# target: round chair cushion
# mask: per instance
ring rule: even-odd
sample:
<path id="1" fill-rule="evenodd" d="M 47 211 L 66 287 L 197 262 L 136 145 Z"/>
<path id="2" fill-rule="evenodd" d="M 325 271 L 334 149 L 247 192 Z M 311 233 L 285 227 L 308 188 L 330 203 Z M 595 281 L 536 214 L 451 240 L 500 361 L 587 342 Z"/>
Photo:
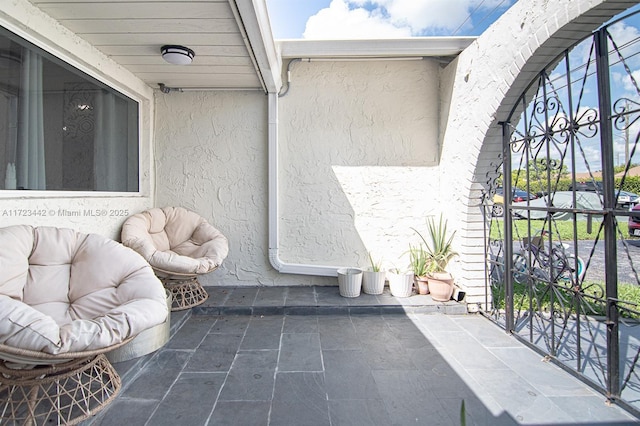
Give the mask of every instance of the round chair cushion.
<path id="1" fill-rule="evenodd" d="M 149 265 L 138 253 L 112 240 L 98 234 L 85 234 L 64 228 L 20 226 L 0 227 L 0 285 L 0 344 L 15 348 L 55 355 L 72 352 L 92 351 L 116 345 L 145 330 L 164 322 L 168 314 L 165 289 Z"/>
<path id="2" fill-rule="evenodd" d="M 177 275 L 191 275 L 204 274 L 215 270 L 228 255 L 228 240 L 223 234 L 198 214 L 181 207 L 165 207 L 155 208 L 133 215 L 127 219 L 123 225 L 121 236 L 122 243 L 140 253 L 157 272 L 164 272 L 166 276 Z"/>

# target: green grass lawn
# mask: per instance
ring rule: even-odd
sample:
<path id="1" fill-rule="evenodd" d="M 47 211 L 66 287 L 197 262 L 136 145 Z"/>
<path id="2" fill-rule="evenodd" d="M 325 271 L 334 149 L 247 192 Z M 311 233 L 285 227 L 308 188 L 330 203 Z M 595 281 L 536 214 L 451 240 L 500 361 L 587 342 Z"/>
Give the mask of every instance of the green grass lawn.
<path id="1" fill-rule="evenodd" d="M 626 302 L 620 304 L 621 310 L 620 315 L 627 318 L 640 319 L 640 315 L 636 312 L 640 310 L 640 286 L 632 284 L 620 283 L 618 287 L 618 299 Z M 582 313 L 590 315 L 605 315 L 605 306 L 604 302 L 594 299 L 602 296 L 604 283 L 586 283 L 582 285 L 584 292 Z M 512 222 L 514 239 L 528 236 L 528 227 L 530 222 L 532 235 L 540 231 L 544 225 L 548 230 L 548 225 L 542 220 L 517 220 Z M 586 220 L 576 221 L 575 231 L 578 240 L 594 240 L 600 230 L 600 221 L 593 220 L 589 233 Z M 563 241 L 573 241 L 574 225 L 573 221 L 556 221 L 552 225 L 554 235 L 559 235 Z M 533 297 L 532 301 L 534 308 L 547 312 L 551 309 L 549 292 L 542 291 Z M 525 285 L 514 284 L 514 297 L 516 301 L 528 300 L 529 291 Z M 491 239 L 499 239 L 503 232 L 503 220 L 492 220 Z M 618 230 L 620 234 L 618 238 L 624 239 L 629 238 L 627 222 L 620 217 Z M 572 290 L 558 290 L 556 297 L 556 304 L 560 297 L 570 304 Z M 497 295 L 496 301 L 502 308 L 504 303 L 503 295 Z M 599 239 L 604 239 L 602 234 Z M 571 309 L 574 314 L 575 309 Z"/>
<path id="2" fill-rule="evenodd" d="M 576 234 L 578 240 L 591 240 L 595 239 L 600 229 L 600 221 L 593 219 L 590 232 L 588 232 L 587 220 L 582 220 L 576 221 Z M 573 221 L 568 220 L 564 221 L 556 221 L 552 223 L 553 234 L 560 236 L 561 240 L 565 241 L 569 241 L 573 240 L 574 227 L 573 226 Z M 528 235 L 528 220 L 515 220 L 513 223 L 513 228 L 514 240 L 518 235 L 521 237 Z M 491 239 L 499 239 L 503 232 L 503 221 L 494 219 L 491 223 Z M 545 226 L 547 230 L 549 225 L 542 220 L 531 220 L 531 234 L 533 235 Z M 627 223 L 620 218 L 618 229 L 621 234 L 623 239 L 629 238 Z M 601 234 L 600 239 L 604 239 Z"/>
<path id="3" fill-rule="evenodd" d="M 532 309 L 550 313 L 551 307 L 551 297 L 548 285 L 537 284 L 530 300 L 527 285 L 514 283 L 514 305 L 527 308 L 531 305 Z M 603 283 L 583 283 L 582 286 L 584 294 L 581 298 L 581 314 L 601 316 L 606 316 L 606 304 L 603 299 L 604 294 Z M 619 303 L 620 315 L 624 318 L 640 319 L 640 287 L 632 284 L 618 284 L 618 300 L 623 301 Z M 558 286 L 554 288 L 555 310 L 576 313 L 574 295 L 572 290 Z M 500 294 L 494 294 L 499 308 L 504 308 L 504 294 L 500 289 L 493 289 Z"/>

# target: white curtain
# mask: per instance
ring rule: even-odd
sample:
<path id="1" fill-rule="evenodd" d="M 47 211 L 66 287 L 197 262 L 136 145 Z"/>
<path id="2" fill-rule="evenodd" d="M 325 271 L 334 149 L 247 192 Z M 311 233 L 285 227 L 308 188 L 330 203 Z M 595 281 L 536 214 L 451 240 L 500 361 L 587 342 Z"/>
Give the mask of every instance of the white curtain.
<path id="1" fill-rule="evenodd" d="M 127 129 L 126 103 L 115 95 L 104 90 L 100 90 L 97 95 L 94 110 L 96 122 L 94 145 L 95 189 L 103 191 L 127 191 L 127 171 L 128 167 L 127 154 Z"/>
<path id="2" fill-rule="evenodd" d="M 17 188 L 37 190 L 46 189 L 44 136 L 43 101 L 43 90 L 42 79 L 43 61 L 40 55 L 27 49 L 23 49 L 21 80 L 19 103 L 20 110 L 18 128 L 18 137 L 16 155 Z"/>

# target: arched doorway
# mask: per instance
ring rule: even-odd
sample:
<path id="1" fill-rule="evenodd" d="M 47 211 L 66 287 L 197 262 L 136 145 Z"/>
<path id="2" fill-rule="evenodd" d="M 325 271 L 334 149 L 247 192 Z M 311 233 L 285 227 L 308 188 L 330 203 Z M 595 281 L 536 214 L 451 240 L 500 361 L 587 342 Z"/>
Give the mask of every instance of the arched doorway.
<path id="1" fill-rule="evenodd" d="M 507 120 L 501 123 L 503 131 L 502 162 L 490 176 L 482 207 L 487 224 L 487 300 L 485 313 L 509 332 L 602 391 L 609 399 L 617 401 L 636 413 L 640 413 L 640 379 L 638 368 L 640 353 L 640 271 L 640 210 L 632 210 L 640 201 L 630 193 L 640 194 L 640 177 L 635 176 L 634 169 L 640 162 L 640 149 L 636 150 L 640 137 L 640 15 L 638 11 L 610 22 L 562 53 L 544 68 L 518 98 Z"/>

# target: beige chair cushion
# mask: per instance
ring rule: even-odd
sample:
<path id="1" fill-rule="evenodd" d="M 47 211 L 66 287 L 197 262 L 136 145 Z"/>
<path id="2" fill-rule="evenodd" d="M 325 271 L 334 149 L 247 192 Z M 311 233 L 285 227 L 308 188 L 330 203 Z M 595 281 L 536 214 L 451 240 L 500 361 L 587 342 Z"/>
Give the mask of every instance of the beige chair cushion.
<path id="1" fill-rule="evenodd" d="M 19 225 L 0 229 L 0 343 L 11 347 L 54 354 L 102 349 L 119 343 L 165 321 L 168 314 L 165 290 L 145 260 L 136 252 L 108 238 L 95 234 L 83 234 L 70 229 Z"/>
<path id="2" fill-rule="evenodd" d="M 195 275 L 211 272 L 219 266 L 228 254 L 228 240 L 224 235 L 196 213 L 180 207 L 166 207 L 162 208 L 153 208 L 129 217 L 124 223 L 121 235 L 122 243 L 140 253 L 154 269 L 170 273 L 186 275 Z"/>

